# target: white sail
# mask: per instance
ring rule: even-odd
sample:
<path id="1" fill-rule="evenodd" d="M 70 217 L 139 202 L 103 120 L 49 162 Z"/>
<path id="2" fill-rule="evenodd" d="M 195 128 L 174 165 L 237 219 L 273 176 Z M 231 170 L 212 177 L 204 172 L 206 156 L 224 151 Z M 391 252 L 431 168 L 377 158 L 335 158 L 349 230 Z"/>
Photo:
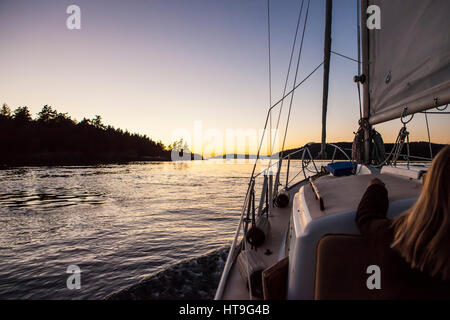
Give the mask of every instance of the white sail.
<path id="1" fill-rule="evenodd" d="M 406 114 L 410 114 L 446 104 L 450 102 L 450 0 L 368 0 L 366 4 L 364 0 L 362 4 L 368 6 L 375 5 L 380 7 L 381 29 L 367 30 L 368 41 L 363 41 L 368 47 L 369 72 L 368 77 L 368 84 L 370 104 L 370 123 L 374 124 L 400 118 L 406 106 L 407 110 Z"/>

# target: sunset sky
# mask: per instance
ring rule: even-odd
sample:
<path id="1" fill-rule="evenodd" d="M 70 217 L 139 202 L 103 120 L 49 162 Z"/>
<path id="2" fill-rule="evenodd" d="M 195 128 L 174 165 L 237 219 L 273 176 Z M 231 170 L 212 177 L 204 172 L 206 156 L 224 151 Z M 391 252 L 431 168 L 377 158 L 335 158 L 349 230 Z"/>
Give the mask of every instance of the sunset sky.
<path id="1" fill-rule="evenodd" d="M 226 132 L 240 129 L 258 132 L 263 126 L 269 103 L 267 23 L 267 0 L 150 0 L 146 1 L 66 0 L 0 0 L 0 104 L 6 103 L 12 108 L 28 105 L 34 116 L 46 103 L 78 120 L 101 115 L 105 123 L 142 134 L 169 144 L 182 136 L 182 132 L 194 137 L 194 127 L 201 123 L 202 143 L 190 141 L 194 152 L 211 151 L 222 154 L 220 143 L 204 136 L 207 131 L 226 137 Z M 331 65 L 328 123 L 328 142 L 352 141 L 359 116 L 356 86 L 351 79 L 357 72 L 357 63 L 333 55 Z M 271 16 L 273 101 L 278 100 L 281 96 L 301 0 L 271 0 Z M 301 146 L 310 141 L 320 141 L 321 128 L 322 68 L 309 81 L 296 92 L 287 141 L 287 148 Z M 298 79 L 302 79 L 323 60 L 323 41 L 325 0 L 312 0 Z M 334 5 L 332 50 L 356 58 L 356 0 L 338 0 Z M 450 143 L 449 115 L 435 116 L 429 115 L 433 143 Z M 424 114 L 417 114 L 409 127 L 412 141 L 427 140 Z M 67 7 L 76 3 L 81 9 L 81 30 L 66 29 Z M 383 135 L 385 142 L 393 142 L 401 126 L 400 120 L 376 126 Z M 247 150 L 226 144 L 225 152 L 255 152 L 255 146 Z"/>

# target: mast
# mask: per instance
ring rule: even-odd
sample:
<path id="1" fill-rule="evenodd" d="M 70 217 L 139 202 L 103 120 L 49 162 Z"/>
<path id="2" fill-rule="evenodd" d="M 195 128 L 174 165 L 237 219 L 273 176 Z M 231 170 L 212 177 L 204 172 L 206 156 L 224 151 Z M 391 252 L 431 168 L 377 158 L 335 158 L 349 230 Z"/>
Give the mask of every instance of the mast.
<path id="1" fill-rule="evenodd" d="M 368 0 L 361 0 L 361 24 L 362 56 L 362 70 L 365 80 L 363 83 L 363 106 L 362 117 L 360 125 L 364 128 L 364 163 L 369 164 L 371 159 L 370 158 L 370 135 L 371 127 L 369 122 L 370 114 L 370 107 L 369 84 L 370 77 L 369 72 L 369 33 L 366 24 Z"/>
<path id="2" fill-rule="evenodd" d="M 321 150 L 319 154 L 319 158 L 326 159 L 326 126 L 327 114 L 328 100 L 329 78 L 330 63 L 331 49 L 331 41 L 332 19 L 332 0 L 326 0 L 326 18 L 324 52 L 324 66 L 323 89 L 323 95 L 322 118 L 322 131 Z"/>

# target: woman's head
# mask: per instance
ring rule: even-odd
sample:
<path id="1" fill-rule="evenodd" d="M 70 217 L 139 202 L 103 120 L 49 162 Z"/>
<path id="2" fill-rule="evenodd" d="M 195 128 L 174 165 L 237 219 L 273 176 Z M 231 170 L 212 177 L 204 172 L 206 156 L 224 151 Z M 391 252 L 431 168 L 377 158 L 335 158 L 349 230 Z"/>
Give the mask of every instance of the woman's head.
<path id="1" fill-rule="evenodd" d="M 428 273 L 433 276 L 439 277 L 447 280 L 450 279 L 450 145 L 440 151 L 433 161 L 429 169 L 424 177 L 423 188 L 418 200 L 413 207 L 402 215 L 395 219 L 394 224 L 395 231 L 394 240 L 391 247 L 395 249 L 412 267 Z"/>

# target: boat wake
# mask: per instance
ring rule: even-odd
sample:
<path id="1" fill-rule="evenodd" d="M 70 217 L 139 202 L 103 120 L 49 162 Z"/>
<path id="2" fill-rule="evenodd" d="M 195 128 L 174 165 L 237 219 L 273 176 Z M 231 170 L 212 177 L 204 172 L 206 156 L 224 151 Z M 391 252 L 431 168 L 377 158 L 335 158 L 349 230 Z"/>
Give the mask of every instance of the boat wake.
<path id="1" fill-rule="evenodd" d="M 210 252 L 204 255 L 177 263 L 151 276 L 132 286 L 106 297 L 107 300 L 170 300 L 213 299 L 215 294 L 228 253 L 229 247 L 225 247 Z"/>

